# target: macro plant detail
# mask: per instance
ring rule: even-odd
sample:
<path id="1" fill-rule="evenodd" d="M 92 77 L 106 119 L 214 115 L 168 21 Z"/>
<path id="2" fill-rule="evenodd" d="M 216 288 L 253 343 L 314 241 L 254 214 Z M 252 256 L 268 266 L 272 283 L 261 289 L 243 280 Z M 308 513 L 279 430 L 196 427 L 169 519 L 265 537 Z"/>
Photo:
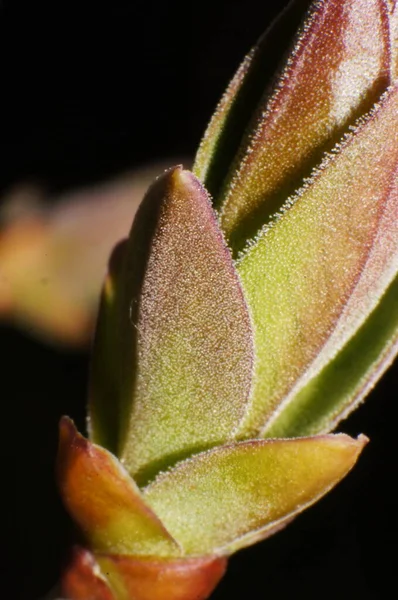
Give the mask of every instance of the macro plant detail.
<path id="1" fill-rule="evenodd" d="M 89 391 L 89 438 L 82 437 L 68 417 L 61 419 L 57 477 L 63 502 L 80 530 L 81 539 L 62 578 L 60 595 L 71 600 L 206 600 L 224 573 L 229 555 L 274 534 L 335 486 L 352 469 L 367 439 L 329 433 L 363 399 L 398 353 L 398 166 L 397 3 L 378 0 L 327 0 L 311 5 L 298 33 L 294 34 L 309 3 L 297 0 L 286 9 L 245 59 L 220 102 L 201 143 L 191 172 L 178 165 L 161 174 L 148 190 L 138 210 L 129 237 L 114 248 L 103 287 L 94 342 Z"/>

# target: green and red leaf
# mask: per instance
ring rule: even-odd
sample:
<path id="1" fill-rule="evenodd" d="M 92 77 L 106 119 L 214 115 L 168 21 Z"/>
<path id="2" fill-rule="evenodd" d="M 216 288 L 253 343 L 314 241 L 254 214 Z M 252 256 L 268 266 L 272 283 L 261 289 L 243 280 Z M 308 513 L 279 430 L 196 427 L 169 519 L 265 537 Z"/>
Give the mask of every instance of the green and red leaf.
<path id="1" fill-rule="evenodd" d="M 221 234 L 206 191 L 191 173 L 178 167 L 167 172 L 153 184 L 138 211 L 128 244 L 124 271 L 125 299 L 120 330 L 128 341 L 122 346 L 124 370 L 121 379 L 123 399 L 121 418 L 125 420 L 126 426 L 119 454 L 128 470 L 142 483 L 159 470 L 194 452 L 221 443 L 230 438 L 245 413 L 252 380 L 253 344 L 249 315 L 232 259 Z"/>
<path id="2" fill-rule="evenodd" d="M 215 202 L 220 211 L 221 226 L 235 251 L 243 247 L 248 238 L 252 238 L 310 173 L 312 168 L 320 162 L 325 151 L 330 150 L 356 118 L 368 112 L 389 84 L 390 57 L 389 26 L 386 6 L 382 0 L 331 0 L 323 3 L 315 3 L 296 42 L 294 49 L 274 86 L 261 102 L 250 124 L 221 191 Z"/>
<path id="3" fill-rule="evenodd" d="M 194 174 L 198 177 L 212 196 L 215 206 L 218 207 L 220 189 L 241 142 L 242 137 L 260 101 L 278 69 L 280 63 L 292 41 L 303 18 L 303 14 L 311 4 L 311 0 L 293 0 L 279 15 L 245 58 L 228 86 L 215 111 L 206 130 L 197 152 L 193 169 Z"/>
<path id="4" fill-rule="evenodd" d="M 200 555 L 209 553 L 228 554 L 262 539 L 282 526 L 329 491 L 354 465 L 366 441 L 363 436 L 355 440 L 342 434 L 308 438 L 242 442 L 204 452 L 181 463 L 168 472 L 162 474 L 142 492 L 144 497 L 182 546 L 186 554 Z"/>
<path id="5" fill-rule="evenodd" d="M 350 137 L 335 156 L 330 157 L 295 198 L 287 203 L 286 208 L 272 226 L 265 229 L 237 266 L 253 321 L 256 352 L 254 387 L 250 412 L 241 430 L 242 435 L 254 434 L 266 423 L 271 422 L 289 402 L 299 385 L 303 385 L 324 367 L 348 341 L 375 307 L 394 276 L 398 259 L 395 215 L 397 197 L 394 188 L 398 162 L 396 135 L 398 124 L 398 87 L 384 98 L 381 105 Z"/>
<path id="6" fill-rule="evenodd" d="M 313 362 L 307 374 L 293 389 L 283 409 L 276 418 L 267 425 L 263 432 L 267 437 L 314 434 L 329 431 L 335 428 L 338 422 L 354 409 L 397 355 L 398 319 L 397 285 L 398 269 L 398 161 L 375 238 L 362 272 L 339 320 L 338 325 Z"/>
<path id="7" fill-rule="evenodd" d="M 398 278 L 397 276 L 372 313 L 339 353 L 314 377 L 292 397 L 291 401 L 269 426 L 264 429 L 263 436 L 269 438 L 311 435 L 330 431 L 360 403 L 371 390 L 398 354 Z"/>

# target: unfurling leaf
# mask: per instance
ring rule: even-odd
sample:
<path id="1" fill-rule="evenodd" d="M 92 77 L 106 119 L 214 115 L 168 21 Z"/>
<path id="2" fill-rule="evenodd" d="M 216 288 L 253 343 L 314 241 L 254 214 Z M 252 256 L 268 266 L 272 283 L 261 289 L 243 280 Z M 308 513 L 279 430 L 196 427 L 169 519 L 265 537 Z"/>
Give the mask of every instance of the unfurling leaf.
<path id="1" fill-rule="evenodd" d="M 264 537 L 275 528 L 280 528 L 282 519 L 288 521 L 329 491 L 353 467 L 366 441 L 363 436 L 356 441 L 343 434 L 319 437 L 284 440 L 250 441 L 222 447 L 195 456 L 179 464 L 169 472 L 162 474 L 142 492 L 144 497 L 187 554 L 199 555 L 211 552 L 218 554 L 229 554 Z"/>

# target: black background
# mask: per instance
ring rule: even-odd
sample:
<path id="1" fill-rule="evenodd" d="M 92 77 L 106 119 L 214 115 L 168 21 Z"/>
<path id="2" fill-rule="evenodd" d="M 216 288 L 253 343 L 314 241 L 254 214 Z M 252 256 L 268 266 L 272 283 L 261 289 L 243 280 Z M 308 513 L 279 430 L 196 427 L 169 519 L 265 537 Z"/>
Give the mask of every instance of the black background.
<path id="1" fill-rule="evenodd" d="M 192 156 L 211 112 L 238 63 L 284 2 L 245 0 L 238 2 L 212 0 L 210 7 L 188 3 L 139 1 L 98 3 L 76 2 L 22 2 L 8 0 L 1 3 L 0 50 L 2 94 L 0 102 L 1 190 L 19 181 L 37 181 L 56 191 L 105 178 L 147 161 L 168 156 Z M 389 371 L 367 401 L 340 429 L 352 435 L 364 432 L 372 439 L 355 470 L 339 487 L 279 535 L 232 558 L 228 574 L 214 594 L 214 600 L 273 598 L 387 598 L 395 587 L 397 520 L 395 510 L 397 503 L 393 488 L 396 472 L 395 426 L 398 365 Z M 2 547 L 6 554 L 0 586 L 8 599 L 37 600 L 54 584 L 73 533 L 54 486 L 53 469 L 59 416 L 68 413 L 83 430 L 88 355 L 52 349 L 9 327 L 0 328 L 0 352 L 2 368 L 1 407 L 3 490 L 4 499 Z"/>

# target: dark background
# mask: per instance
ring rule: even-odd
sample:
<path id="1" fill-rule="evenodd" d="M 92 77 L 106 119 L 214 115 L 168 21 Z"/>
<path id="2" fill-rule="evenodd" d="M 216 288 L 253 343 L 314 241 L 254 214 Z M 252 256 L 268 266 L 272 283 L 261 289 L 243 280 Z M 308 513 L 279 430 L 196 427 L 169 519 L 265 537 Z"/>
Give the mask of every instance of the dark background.
<path id="1" fill-rule="evenodd" d="M 2 86 L 0 105 L 1 191 L 20 181 L 37 181 L 56 191 L 99 180 L 145 162 L 167 156 L 192 156 L 211 112 L 238 63 L 284 2 L 245 0 L 238 2 L 212 0 L 209 9 L 200 4 L 140 1 L 97 3 L 7 1 L 0 4 L 0 74 Z M 355 436 L 362 431 L 372 439 L 355 470 L 339 487 L 280 534 L 262 544 L 237 554 L 231 561 L 228 574 L 214 594 L 214 600 L 305 597 L 378 599 L 390 597 L 389 588 L 395 589 L 397 518 L 394 508 L 397 504 L 392 486 L 396 475 L 395 426 L 398 366 L 390 370 L 367 401 L 340 429 Z M 84 430 L 87 354 L 54 350 L 11 328 L 0 328 L 0 352 L 2 368 L 1 421 L 4 508 L 2 546 L 6 558 L 0 584 L 7 599 L 38 600 L 54 583 L 72 536 L 71 526 L 58 498 L 53 481 L 53 469 L 59 415 L 70 414 Z"/>

